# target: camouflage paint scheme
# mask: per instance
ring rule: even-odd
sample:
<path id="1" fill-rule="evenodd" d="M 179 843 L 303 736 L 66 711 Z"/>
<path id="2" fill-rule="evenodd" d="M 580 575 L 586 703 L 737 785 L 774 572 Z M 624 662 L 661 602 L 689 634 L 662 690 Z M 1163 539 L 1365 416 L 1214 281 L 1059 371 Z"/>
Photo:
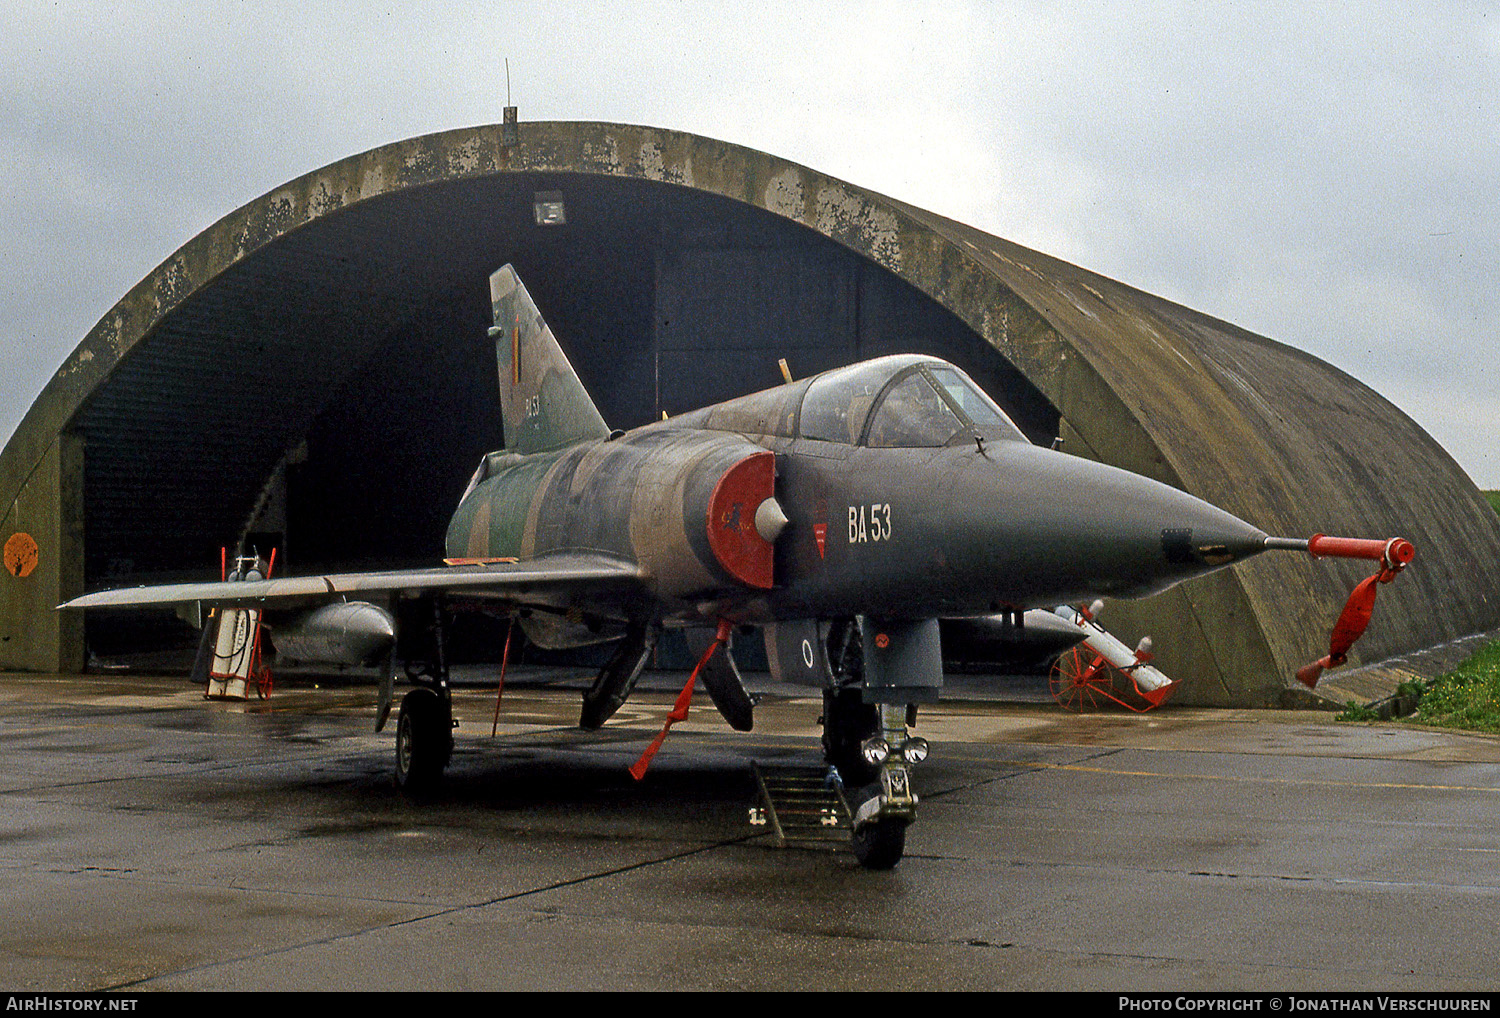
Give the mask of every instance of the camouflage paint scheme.
<path id="1" fill-rule="evenodd" d="M 993 402 L 953 366 L 931 357 L 899 355 L 857 364 L 621 433 L 609 430 L 513 268 L 505 266 L 491 276 L 495 345 L 507 447 L 484 457 L 450 522 L 444 568 L 128 588 L 98 592 L 69 601 L 64 608 L 214 605 L 296 610 L 349 598 L 394 599 L 448 595 L 490 599 L 514 610 L 536 643 L 559 648 L 618 639 L 649 649 L 660 626 L 764 626 L 772 666 L 795 657 L 775 641 L 804 642 L 811 624 L 824 644 L 830 620 L 874 619 L 896 626 L 1024 611 L 1103 596 L 1144 597 L 1266 549 L 1265 533 L 1194 496 L 1127 471 L 1030 444 Z M 910 701 L 930 699 L 941 680 L 941 660 L 902 661 L 915 671 Z M 803 680 L 839 686 L 837 663 L 804 657 Z M 902 702 L 902 694 L 867 692 L 868 700 Z M 622 697 L 635 678 L 612 677 Z"/>

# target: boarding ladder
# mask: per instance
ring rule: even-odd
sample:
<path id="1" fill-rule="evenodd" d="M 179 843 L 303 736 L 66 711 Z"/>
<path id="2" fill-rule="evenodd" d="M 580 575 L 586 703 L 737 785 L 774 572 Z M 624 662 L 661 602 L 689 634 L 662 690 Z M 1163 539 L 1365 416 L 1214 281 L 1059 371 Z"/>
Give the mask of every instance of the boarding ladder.
<path id="1" fill-rule="evenodd" d="M 752 759 L 751 766 L 756 782 L 760 801 L 749 809 L 749 823 L 754 828 L 769 827 L 778 848 L 790 846 L 832 848 L 848 846 L 852 815 L 836 770 L 829 767 L 762 765 Z"/>

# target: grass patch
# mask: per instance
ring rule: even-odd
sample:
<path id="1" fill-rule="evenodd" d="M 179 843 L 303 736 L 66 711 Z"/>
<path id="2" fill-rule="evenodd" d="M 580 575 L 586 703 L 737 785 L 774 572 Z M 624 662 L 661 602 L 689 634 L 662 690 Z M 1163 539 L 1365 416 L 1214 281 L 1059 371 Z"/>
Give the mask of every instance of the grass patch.
<path id="1" fill-rule="evenodd" d="M 1494 733 L 1500 733 L 1500 640 L 1496 640 L 1482 648 L 1452 671 L 1436 678 L 1422 688 L 1416 712 L 1407 719 L 1422 724 Z"/>
<path id="2" fill-rule="evenodd" d="M 1402 720 L 1433 726 L 1500 734 L 1500 640 L 1495 640 L 1483 647 L 1453 670 L 1427 682 L 1403 682 L 1396 691 L 1398 697 L 1417 698 L 1416 711 Z M 1336 716 L 1336 720 L 1353 722 L 1377 720 L 1381 715 L 1370 706 L 1349 700 L 1344 711 Z M 1484 496 L 1496 513 L 1500 515 L 1500 491 L 1483 491 Z"/>
<path id="3" fill-rule="evenodd" d="M 1354 722 L 1367 722 L 1381 720 L 1379 713 L 1371 707 L 1354 700 L 1346 701 L 1344 711 L 1335 716 L 1335 721 Z"/>

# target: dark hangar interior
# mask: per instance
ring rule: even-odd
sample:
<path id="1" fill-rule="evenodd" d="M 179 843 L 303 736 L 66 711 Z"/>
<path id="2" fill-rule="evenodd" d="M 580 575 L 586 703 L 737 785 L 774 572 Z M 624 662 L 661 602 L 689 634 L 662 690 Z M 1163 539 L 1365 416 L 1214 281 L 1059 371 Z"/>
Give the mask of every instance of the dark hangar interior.
<path id="1" fill-rule="evenodd" d="M 440 555 L 446 523 L 478 458 L 504 444 L 489 327 L 488 275 L 503 263 L 514 263 L 611 426 L 626 428 L 781 383 L 779 357 L 799 377 L 869 357 L 907 350 L 939 355 L 960 365 L 999 400 L 1034 441 L 1049 442 L 1058 432 L 1058 412 L 1034 386 L 963 321 L 890 271 L 815 232 L 758 208 L 671 184 L 570 174 L 520 173 L 406 189 L 325 216 L 266 245 L 184 300 L 85 404 L 74 426 L 85 442 L 86 588 L 216 571 L 221 547 L 245 538 L 292 573 L 429 564 Z M 114 653 L 162 640 L 174 623 L 142 627 L 140 617 L 90 613 L 87 642 L 97 653 Z"/>

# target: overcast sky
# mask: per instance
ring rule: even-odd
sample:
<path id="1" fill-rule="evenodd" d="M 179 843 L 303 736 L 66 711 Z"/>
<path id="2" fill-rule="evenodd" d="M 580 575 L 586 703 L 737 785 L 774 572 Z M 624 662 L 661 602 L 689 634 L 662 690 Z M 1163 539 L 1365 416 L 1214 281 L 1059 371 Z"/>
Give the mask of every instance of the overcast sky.
<path id="1" fill-rule="evenodd" d="M 275 186 L 353 153 L 419 134 L 501 120 L 507 59 L 521 120 L 605 120 L 678 129 L 757 148 L 976 226 L 1316 354 L 1371 385 L 1426 427 L 1483 488 L 1500 488 L 1500 371 L 1500 5 L 1471 3 L 973 3 L 628 4 L 504 3 L 19 3 L 0 1 L 0 434 L 7 437 L 65 356 L 129 288 L 210 223 Z"/>

